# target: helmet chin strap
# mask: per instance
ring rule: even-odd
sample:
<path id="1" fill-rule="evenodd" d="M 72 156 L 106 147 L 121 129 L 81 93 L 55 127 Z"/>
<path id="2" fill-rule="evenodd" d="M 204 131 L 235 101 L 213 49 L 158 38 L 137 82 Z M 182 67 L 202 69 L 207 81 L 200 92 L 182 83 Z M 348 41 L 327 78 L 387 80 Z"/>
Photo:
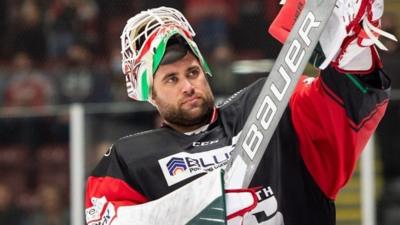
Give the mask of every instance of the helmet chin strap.
<path id="1" fill-rule="evenodd" d="M 184 132 L 185 135 L 193 135 L 198 134 L 207 130 L 210 124 L 208 123 L 192 131 Z"/>
<path id="2" fill-rule="evenodd" d="M 152 105 L 158 110 L 158 107 L 153 98 L 151 94 L 147 101 Z"/>

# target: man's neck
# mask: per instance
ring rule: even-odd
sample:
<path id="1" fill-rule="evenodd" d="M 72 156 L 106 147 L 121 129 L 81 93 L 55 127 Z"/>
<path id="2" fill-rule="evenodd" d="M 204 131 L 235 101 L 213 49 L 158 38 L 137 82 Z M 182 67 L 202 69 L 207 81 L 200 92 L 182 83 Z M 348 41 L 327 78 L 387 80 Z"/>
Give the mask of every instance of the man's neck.
<path id="1" fill-rule="evenodd" d="M 216 107 L 213 108 L 213 109 L 209 120 L 205 122 L 200 123 L 190 126 L 185 126 L 169 123 L 169 122 L 164 120 L 165 125 L 166 125 L 179 132 L 190 135 L 193 134 L 199 133 L 204 131 L 207 130 L 208 126 L 212 123 L 216 121 L 218 116 L 218 111 Z"/>
<path id="2" fill-rule="evenodd" d="M 174 124 L 168 123 L 170 122 L 165 121 L 165 124 L 170 127 L 179 132 L 182 133 L 189 135 L 199 133 L 206 130 L 208 128 L 209 124 L 207 123 L 198 124 L 191 126 L 182 126 Z"/>

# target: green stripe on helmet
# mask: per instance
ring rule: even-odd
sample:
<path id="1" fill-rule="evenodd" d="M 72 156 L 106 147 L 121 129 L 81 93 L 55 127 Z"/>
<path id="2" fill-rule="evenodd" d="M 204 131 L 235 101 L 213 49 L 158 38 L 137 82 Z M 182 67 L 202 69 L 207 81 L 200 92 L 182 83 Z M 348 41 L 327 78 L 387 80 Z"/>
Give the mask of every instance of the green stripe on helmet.
<path id="1" fill-rule="evenodd" d="M 156 70 L 157 70 L 163 57 L 165 53 L 167 43 L 168 42 L 164 40 L 166 39 L 162 40 L 155 50 L 155 54 L 154 52 L 152 67 L 153 71 L 153 77 Z M 170 37 L 167 39 L 168 40 Z"/>
<path id="2" fill-rule="evenodd" d="M 141 82 L 142 98 L 144 100 L 148 100 L 148 99 L 150 92 L 150 86 L 148 82 L 148 78 L 147 75 L 148 77 L 147 71 L 144 71 L 142 76 L 141 78 Z"/>
<path id="3" fill-rule="evenodd" d="M 200 63 L 207 74 L 211 75 L 211 71 L 209 67 L 209 66 L 200 52 L 195 42 L 192 40 L 186 37 L 182 32 L 177 29 L 172 32 L 171 32 L 165 37 L 162 40 L 155 50 L 153 57 L 153 61 L 152 65 L 153 71 L 153 76 L 155 75 L 154 74 L 157 70 L 163 57 L 165 53 L 166 47 L 169 39 L 176 34 L 181 35 L 179 36 L 183 37 L 190 47 L 190 48 L 197 58 L 199 59 Z"/>
<path id="4" fill-rule="evenodd" d="M 212 75 L 209 66 L 204 58 L 200 52 L 200 51 L 196 43 L 192 40 L 188 39 L 185 37 L 184 37 L 187 42 L 189 45 L 192 51 L 196 56 L 199 60 L 205 72 L 206 73 L 211 76 Z"/>
<path id="5" fill-rule="evenodd" d="M 154 74 L 157 70 L 163 57 L 165 53 L 167 44 L 169 39 L 176 34 L 178 34 L 185 38 L 183 35 L 179 34 L 178 30 L 175 30 L 171 32 L 161 40 L 159 44 L 155 50 L 153 57 L 153 61 L 152 65 L 153 73 L 152 75 L 154 76 Z"/>

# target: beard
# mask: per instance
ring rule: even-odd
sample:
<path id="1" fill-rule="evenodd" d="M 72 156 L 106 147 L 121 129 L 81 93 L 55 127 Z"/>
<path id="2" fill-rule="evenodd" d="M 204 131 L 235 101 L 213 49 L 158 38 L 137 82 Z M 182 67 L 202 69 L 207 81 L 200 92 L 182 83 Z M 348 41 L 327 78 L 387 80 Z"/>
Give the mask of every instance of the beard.
<path id="1" fill-rule="evenodd" d="M 203 125 L 209 122 L 213 111 L 214 105 L 214 100 L 212 96 L 208 95 L 202 98 L 197 108 L 197 112 L 191 112 L 191 109 L 186 109 L 183 107 L 177 107 L 172 105 L 160 103 L 158 107 L 158 110 L 161 116 L 169 123 L 184 127 L 189 127 L 199 125 Z"/>

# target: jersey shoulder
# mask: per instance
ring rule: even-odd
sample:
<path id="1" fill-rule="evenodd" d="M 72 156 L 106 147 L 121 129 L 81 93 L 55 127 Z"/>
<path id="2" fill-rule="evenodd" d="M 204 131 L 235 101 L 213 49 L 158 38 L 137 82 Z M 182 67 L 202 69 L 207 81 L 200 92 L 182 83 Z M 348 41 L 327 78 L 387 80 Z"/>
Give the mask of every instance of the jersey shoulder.
<path id="1" fill-rule="evenodd" d="M 239 108 L 249 104 L 254 104 L 254 102 L 258 96 L 263 84 L 265 83 L 266 78 L 261 78 L 259 79 L 248 86 L 238 91 L 226 99 L 220 104 L 217 107 L 221 110 L 227 110 Z"/>
<path id="2" fill-rule="evenodd" d="M 218 106 L 219 113 L 221 120 L 225 127 L 232 132 L 232 137 L 239 133 L 242 129 L 261 90 L 265 82 L 265 78 L 261 78 L 250 85 L 242 89 L 231 96 L 225 100 L 222 104 Z"/>
<path id="3" fill-rule="evenodd" d="M 123 137 L 114 143 L 114 147 L 118 153 L 120 155 L 129 161 L 135 160 L 134 161 L 146 159 L 146 158 L 158 155 L 166 151 L 161 151 L 175 142 L 171 139 L 175 138 L 169 133 L 167 128 L 159 128 L 157 129 L 149 130 L 137 133 Z"/>

